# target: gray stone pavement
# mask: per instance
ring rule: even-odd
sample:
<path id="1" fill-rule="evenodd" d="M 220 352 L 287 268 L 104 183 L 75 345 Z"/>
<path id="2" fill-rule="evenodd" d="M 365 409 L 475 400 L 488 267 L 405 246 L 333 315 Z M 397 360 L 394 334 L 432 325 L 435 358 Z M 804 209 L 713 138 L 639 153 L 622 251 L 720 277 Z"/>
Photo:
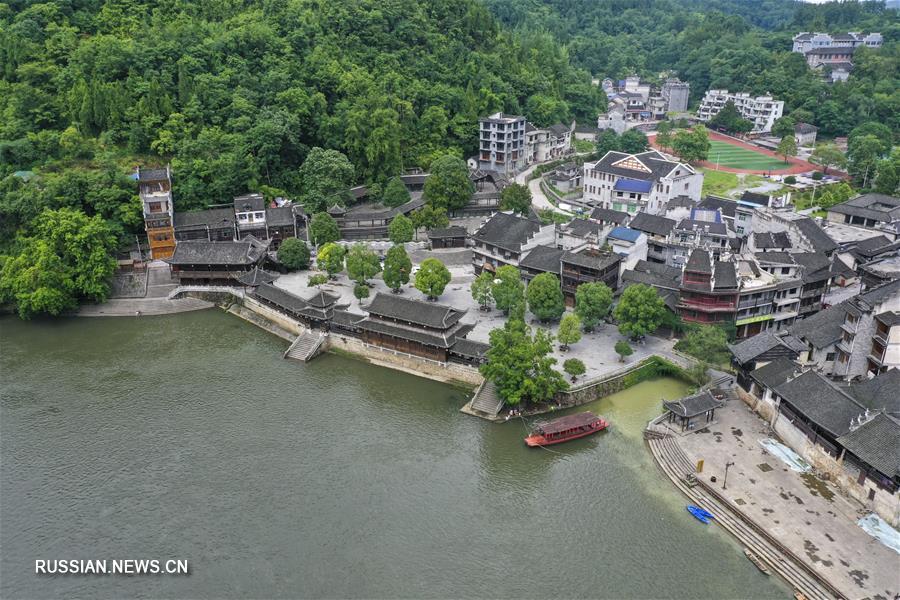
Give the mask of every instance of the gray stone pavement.
<path id="1" fill-rule="evenodd" d="M 582 379 L 592 379 L 618 370 L 653 354 L 661 355 L 679 364 L 688 365 L 688 361 L 673 352 L 674 341 L 648 335 L 643 344 L 633 344 L 634 353 L 623 364 L 614 350 L 615 341 L 623 339 L 614 325 L 602 324 L 592 333 L 583 335 L 582 339 L 566 352 L 559 351 L 558 343 L 554 347 L 554 355 L 560 368 L 563 361 L 569 358 L 577 358 L 583 361 L 588 369 Z M 499 310 L 482 311 L 471 297 L 470 286 L 475 277 L 470 264 L 447 264 L 453 278 L 437 302 L 468 311 L 462 322 L 475 324 L 475 328 L 467 337 L 474 341 L 488 342 L 490 330 L 502 327 L 506 320 Z M 361 313 L 368 301 L 364 300 L 362 304 L 353 296 L 353 284 L 343 272 L 337 279 L 324 285 L 323 289 L 341 296 L 341 302 L 348 304 L 351 311 Z M 306 285 L 310 272 L 303 271 L 280 276 L 274 284 L 302 297 L 310 297 L 314 292 Z M 525 317 L 533 328 L 542 328 L 555 334 L 559 324 L 540 324 L 530 313 Z M 443 260 L 448 256 L 454 256 L 466 251 L 458 249 L 434 250 L 426 254 Z M 370 298 L 378 292 L 390 293 L 379 274 L 371 283 Z M 411 283 L 403 288 L 403 298 L 424 299 L 424 295 L 413 287 Z M 413 258 L 419 258 L 419 253 L 413 253 Z M 414 272 L 418 261 L 414 261 Z"/>
<path id="2" fill-rule="evenodd" d="M 705 461 L 703 472 L 696 476 L 706 481 L 715 475 L 719 491 L 741 510 L 797 555 L 803 558 L 849 598 L 895 598 L 900 591 L 900 556 L 864 532 L 855 522 L 868 513 L 862 505 L 841 495 L 834 486 L 811 475 L 793 472 L 775 456 L 764 452 L 758 441 L 769 437 L 767 424 L 740 401 L 733 400 L 716 412 L 717 421 L 704 431 L 676 437 L 677 442 L 694 464 L 701 458 Z M 728 469 L 727 489 L 722 490 L 725 462 L 735 463 Z"/>

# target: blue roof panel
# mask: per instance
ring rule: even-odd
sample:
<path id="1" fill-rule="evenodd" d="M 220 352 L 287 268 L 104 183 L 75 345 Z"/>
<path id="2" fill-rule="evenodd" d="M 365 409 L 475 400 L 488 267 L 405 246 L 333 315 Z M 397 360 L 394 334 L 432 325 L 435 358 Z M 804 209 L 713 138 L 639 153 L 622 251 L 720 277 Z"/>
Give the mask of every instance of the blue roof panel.
<path id="1" fill-rule="evenodd" d="M 612 188 L 617 191 L 635 192 L 644 193 L 649 193 L 652 188 L 652 181 L 644 181 L 628 179 L 619 179 Z"/>
<path id="2" fill-rule="evenodd" d="M 625 227 L 616 227 L 609 233 L 608 238 L 618 239 L 631 242 L 635 242 L 641 236 L 642 232 Z"/>

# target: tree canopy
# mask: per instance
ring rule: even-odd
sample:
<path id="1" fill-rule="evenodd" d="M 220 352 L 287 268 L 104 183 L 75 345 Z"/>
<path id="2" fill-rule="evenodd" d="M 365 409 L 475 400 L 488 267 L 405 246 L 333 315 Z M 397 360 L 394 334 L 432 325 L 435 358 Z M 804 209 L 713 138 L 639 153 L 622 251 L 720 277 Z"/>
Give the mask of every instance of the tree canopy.
<path id="1" fill-rule="evenodd" d="M 313 215 L 309 223 L 309 238 L 313 244 L 318 245 L 334 242 L 340 239 L 340 232 L 337 223 L 332 216 L 325 212 L 320 212 Z"/>
<path id="2" fill-rule="evenodd" d="M 398 214 L 391 222 L 388 227 L 388 235 L 391 242 L 395 244 L 403 244 L 412 241 L 415 233 L 415 227 L 411 219 L 402 214 Z"/>
<path id="3" fill-rule="evenodd" d="M 619 330 L 622 334 L 633 338 L 652 333 L 659 327 L 663 320 L 666 310 L 665 304 L 655 288 L 644 284 L 634 284 L 625 288 L 614 311 L 614 316 L 618 323 Z"/>
<path id="4" fill-rule="evenodd" d="M 277 254 L 278 261 L 288 269 L 293 270 L 299 270 L 308 268 L 310 261 L 310 252 L 309 248 L 305 242 L 297 238 L 288 238 L 282 241 L 278 249 Z"/>
<path id="5" fill-rule="evenodd" d="M 383 273 L 383 279 L 386 285 L 395 293 L 399 291 L 401 287 L 409 282 L 412 265 L 411 261 L 405 249 L 402 245 L 395 245 L 388 250 L 385 257 Z"/>
<path id="6" fill-rule="evenodd" d="M 540 273 L 533 278 L 526 288 L 526 297 L 529 310 L 542 321 L 554 320 L 559 319 L 565 310 L 564 298 L 560 286 L 559 278 L 554 273 Z"/>
<path id="7" fill-rule="evenodd" d="M 575 313 L 580 317 L 582 325 L 586 331 L 592 331 L 602 319 L 608 315 L 613 301 L 613 291 L 602 282 L 581 283 L 576 289 L 575 300 Z"/>
<path id="8" fill-rule="evenodd" d="M 470 179 L 467 164 L 461 159 L 451 155 L 443 155 L 432 162 L 430 174 L 425 183 L 423 196 L 428 204 L 434 208 L 442 208 L 449 212 L 462 208 L 467 204 L 474 192 L 474 185 Z"/>
<path id="9" fill-rule="evenodd" d="M 500 209 L 504 211 L 512 211 L 517 214 L 522 215 L 527 215 L 531 208 L 532 195 L 527 185 L 512 183 L 502 190 L 501 195 Z"/>
<path id="10" fill-rule="evenodd" d="M 414 286 L 432 300 L 437 299 L 443 292 L 446 286 L 451 281 L 451 274 L 444 264 L 439 260 L 435 258 L 426 258 L 420 265 L 415 274 L 414 282 Z"/>

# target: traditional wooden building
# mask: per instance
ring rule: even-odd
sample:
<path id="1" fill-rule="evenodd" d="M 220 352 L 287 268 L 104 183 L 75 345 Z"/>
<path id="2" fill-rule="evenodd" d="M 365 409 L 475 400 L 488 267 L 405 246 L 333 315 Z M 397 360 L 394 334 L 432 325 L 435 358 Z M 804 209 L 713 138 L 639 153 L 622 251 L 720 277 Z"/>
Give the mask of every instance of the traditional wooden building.
<path id="1" fill-rule="evenodd" d="M 383 348 L 445 363 L 450 359 L 451 349 L 457 341 L 464 337 L 475 326 L 459 323 L 465 312 L 445 305 L 399 297 L 395 295 L 378 293 L 367 308 L 369 315 L 358 324 L 362 340 L 366 343 Z"/>
<path id="2" fill-rule="evenodd" d="M 172 272 L 182 284 L 220 285 L 234 285 L 241 274 L 252 270 L 263 262 L 267 253 L 267 244 L 250 236 L 240 241 L 212 242 L 201 240 L 185 240 L 177 243 L 173 255 L 165 261 L 171 265 Z"/>
<path id="3" fill-rule="evenodd" d="M 175 250 L 176 240 L 174 226 L 174 210 L 171 186 L 171 172 L 168 164 L 165 168 L 153 169 L 145 169 L 137 168 L 135 175 L 139 185 L 139 196 L 142 203 L 144 220 L 151 256 L 155 260 L 170 258 Z"/>
<path id="4" fill-rule="evenodd" d="M 420 196 L 409 201 L 400 206 L 391 208 L 375 203 L 362 204 L 348 208 L 335 204 L 326 210 L 335 220 L 340 230 L 342 240 L 368 240 L 383 239 L 388 237 L 388 228 L 393 219 L 402 214 L 407 216 L 424 205 L 424 199 Z"/>
<path id="5" fill-rule="evenodd" d="M 178 212 L 174 213 L 175 233 L 175 240 L 180 241 L 190 240 L 221 241 L 234 241 L 236 236 L 235 215 L 232 208 L 213 208 L 212 209 L 184 212 Z"/>
<path id="6" fill-rule="evenodd" d="M 664 401 L 663 403 L 668 415 L 668 419 L 670 423 L 678 420 L 682 431 L 695 429 L 698 424 L 702 427 L 713 421 L 715 417 L 715 410 L 724 406 L 724 400 L 716 398 L 709 389 L 694 395 L 674 401 Z"/>
<path id="7" fill-rule="evenodd" d="M 289 238 L 298 237 L 298 230 L 292 205 L 291 206 L 271 207 L 266 208 L 266 229 L 267 237 L 271 242 L 271 248 L 276 251 L 283 240 Z"/>
<path id="8" fill-rule="evenodd" d="M 337 309 L 345 309 L 348 304 L 338 304 L 339 296 L 317 289 L 311 297 L 303 298 L 268 283 L 262 283 L 253 294 L 253 298 L 263 304 L 301 322 L 308 327 L 314 329 L 328 329 Z"/>
<path id="9" fill-rule="evenodd" d="M 464 248 L 468 234 L 466 228 L 459 226 L 451 226 L 451 227 L 431 229 L 427 231 L 427 236 L 431 244 L 432 248 Z"/>
<path id="10" fill-rule="evenodd" d="M 589 283 L 602 282 L 614 291 L 618 288 L 620 264 L 623 258 L 617 254 L 611 252 L 589 248 L 579 252 L 564 252 L 560 259 L 561 263 L 560 281 L 567 305 L 574 306 L 576 288 L 583 283 Z"/>
<path id="11" fill-rule="evenodd" d="M 724 323 L 735 319 L 739 295 L 738 283 L 734 264 L 730 262 L 711 261 L 709 250 L 695 249 L 691 254 L 683 270 L 679 301 L 677 307 L 678 313 L 684 321 L 708 324 Z"/>

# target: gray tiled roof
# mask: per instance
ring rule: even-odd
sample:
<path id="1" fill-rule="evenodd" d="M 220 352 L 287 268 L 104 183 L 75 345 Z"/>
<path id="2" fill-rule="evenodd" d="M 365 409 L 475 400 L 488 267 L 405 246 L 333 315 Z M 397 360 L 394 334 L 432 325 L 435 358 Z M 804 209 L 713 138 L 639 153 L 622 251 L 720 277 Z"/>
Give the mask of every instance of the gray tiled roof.
<path id="1" fill-rule="evenodd" d="M 229 266 L 250 265 L 255 263 L 262 258 L 265 253 L 265 249 L 250 241 L 244 240 L 238 242 L 230 241 L 214 242 L 194 240 L 177 241 L 173 256 L 166 260 L 172 265 L 214 265 Z"/>
<path id="2" fill-rule="evenodd" d="M 471 236 L 475 241 L 484 243 L 515 252 L 519 252 L 522 246 L 536 233 L 540 230 L 540 225 L 532 220 L 501 212 L 492 215 L 490 220 Z"/>
<path id="3" fill-rule="evenodd" d="M 437 239 L 467 237 L 467 231 L 465 227 L 457 226 L 451 226 L 451 227 L 431 229 L 427 231 L 427 237 L 430 239 Z"/>
<path id="4" fill-rule="evenodd" d="M 475 341 L 462 338 L 457 338 L 456 342 L 452 345 L 451 352 L 460 355 L 470 357 L 480 358 L 484 356 L 491 346 L 485 343 Z"/>
<path id="5" fill-rule="evenodd" d="M 551 133 L 557 137 L 562 136 L 570 132 L 569 127 L 560 123 L 552 125 L 548 128 Z"/>
<path id="6" fill-rule="evenodd" d="M 642 212 L 634 216 L 629 223 L 629 228 L 661 236 L 666 236 L 672 231 L 676 224 L 675 220 Z"/>
<path id="7" fill-rule="evenodd" d="M 843 214 L 862 217 L 883 222 L 890 222 L 900 220 L 900 198 L 875 193 L 861 195 L 829 208 L 828 211 Z"/>
<path id="8" fill-rule="evenodd" d="M 666 210 L 669 210 L 677 208 L 686 208 L 690 209 L 697 206 L 697 202 L 685 195 L 681 195 L 671 198 L 666 204 Z"/>
<path id="9" fill-rule="evenodd" d="M 688 231 L 707 231 L 711 234 L 724 236 L 727 235 L 727 229 L 724 223 L 720 223 L 687 219 L 683 219 L 676 227 L 677 230 Z"/>
<path id="10" fill-rule="evenodd" d="M 786 349 L 789 354 L 797 355 L 807 347 L 793 335 L 777 335 L 769 330 L 735 344 L 730 344 L 729 348 L 736 359 L 742 363 L 747 363 L 772 350 L 780 347 Z"/>
<path id="11" fill-rule="evenodd" d="M 741 197 L 741 201 L 750 203 L 755 204 L 759 206 L 768 206 L 770 198 L 768 195 L 749 191 L 744 191 Z"/>
<path id="12" fill-rule="evenodd" d="M 159 168 L 155 169 L 139 169 L 139 176 L 138 180 L 141 182 L 154 181 L 166 181 L 168 177 L 167 169 L 163 168 Z"/>
<path id="13" fill-rule="evenodd" d="M 625 223 L 628 219 L 629 216 L 627 212 L 598 207 L 593 210 L 589 218 L 599 221 L 620 224 Z"/>
<path id="14" fill-rule="evenodd" d="M 333 313 L 332 322 L 334 324 L 346 327 L 354 327 L 365 318 L 365 316 L 342 309 L 335 309 Z"/>
<path id="15" fill-rule="evenodd" d="M 697 248 L 693 250 L 685 266 L 685 271 L 687 271 L 712 274 L 713 271 L 709 253 L 707 250 Z"/>
<path id="16" fill-rule="evenodd" d="M 370 314 L 403 321 L 436 329 L 447 329 L 455 324 L 467 312 L 445 305 L 423 301 L 403 298 L 390 294 L 378 293 L 366 309 Z"/>
<path id="17" fill-rule="evenodd" d="M 900 422 L 884 414 L 878 414 L 870 420 L 852 431 L 838 438 L 838 442 L 850 452 L 888 477 L 894 478 L 900 475 Z"/>
<path id="18" fill-rule="evenodd" d="M 584 251 L 576 253 L 565 251 L 561 258 L 560 262 L 602 271 L 615 264 L 621 262 L 622 258 L 620 255 L 613 253 L 596 253 Z"/>
<path id="19" fill-rule="evenodd" d="M 840 390 L 826 378 L 815 371 L 809 370 L 775 388 L 777 394 L 791 404 L 807 418 L 836 437 L 846 434 L 849 430 L 851 420 L 857 417 L 864 409 L 848 395 Z"/>
<path id="20" fill-rule="evenodd" d="M 796 124 L 794 129 L 796 133 L 800 133 L 801 134 L 817 132 L 818 128 L 812 124 L 806 123 L 801 122 Z"/>
<path id="21" fill-rule="evenodd" d="M 284 207 L 266 208 L 266 221 L 268 226 L 286 226 L 294 224 L 294 214 L 292 209 L 289 205 Z"/>
<path id="22" fill-rule="evenodd" d="M 722 216 L 734 218 L 737 204 L 735 201 L 728 199 L 715 196 L 707 195 L 701 201 L 698 205 L 698 208 L 710 210 L 718 209 Z"/>
<path id="23" fill-rule="evenodd" d="M 590 234 L 599 235 L 600 228 L 600 224 L 586 219 L 575 218 L 565 225 L 565 231 L 570 235 L 577 237 L 588 237 Z"/>
<path id="24" fill-rule="evenodd" d="M 900 417 L 900 383 L 900 369 L 893 368 L 871 379 L 858 383 L 851 384 L 849 391 L 862 405 L 874 410 L 882 410 L 895 416 Z"/>
<path id="25" fill-rule="evenodd" d="M 216 228 L 233 227 L 235 217 L 233 209 L 229 208 L 215 208 L 205 210 L 182 212 L 176 212 L 174 215 L 174 224 L 176 229 L 206 228 L 204 227 Z"/>
<path id="26" fill-rule="evenodd" d="M 610 151 L 596 163 L 595 168 L 600 171 L 634 179 L 649 181 L 654 181 L 669 174 L 679 163 L 666 160 L 662 155 L 655 151 L 650 151 L 634 155 L 614 151 Z M 633 156 L 642 162 L 651 172 L 646 172 L 612 165 L 628 157 Z"/>
<path id="27" fill-rule="evenodd" d="M 538 245 L 530 251 L 520 260 L 519 264 L 521 268 L 544 272 L 550 272 L 559 275 L 561 267 L 560 261 L 565 251 L 552 246 Z"/>
<path id="28" fill-rule="evenodd" d="M 786 232 L 753 232 L 753 246 L 758 249 L 783 248 L 791 248 L 790 238 Z"/>
<path id="29" fill-rule="evenodd" d="M 797 322 L 788 329 L 792 335 L 802 338 L 818 349 L 822 349 L 836 343 L 841 337 L 841 325 L 844 321 L 846 312 L 846 301 L 813 314 Z"/>
<path id="30" fill-rule="evenodd" d="M 793 221 L 802 234 L 810 243 L 816 252 L 822 252 L 829 253 L 837 249 L 838 246 L 815 221 L 808 217 Z"/>
<path id="31" fill-rule="evenodd" d="M 869 258 L 877 255 L 891 247 L 893 243 L 885 235 L 877 235 L 877 236 L 859 241 L 852 250 L 853 254 L 859 257 Z"/>
<path id="32" fill-rule="evenodd" d="M 254 193 L 234 197 L 233 204 L 235 212 L 264 211 L 266 207 L 264 197 L 260 194 Z"/>
<path id="33" fill-rule="evenodd" d="M 277 279 L 278 275 L 261 269 L 257 266 L 252 269 L 251 270 L 241 274 L 237 279 L 238 282 L 247 286 L 258 286 L 264 283 L 270 283 Z"/>
<path id="34" fill-rule="evenodd" d="M 767 252 L 756 252 L 754 256 L 758 262 L 765 263 L 769 263 L 785 265 L 794 265 L 795 262 L 791 253 L 779 251 L 769 251 Z"/>
<path id="35" fill-rule="evenodd" d="M 737 288 L 737 277 L 734 263 L 730 262 L 717 261 L 714 265 L 714 285 L 715 289 Z"/>
<path id="36" fill-rule="evenodd" d="M 749 376 L 763 386 L 772 389 L 786 382 L 789 377 L 800 368 L 794 361 L 784 357 L 778 357 L 765 365 L 751 372 Z"/>
<path id="37" fill-rule="evenodd" d="M 445 335 L 429 330 L 414 329 L 406 327 L 402 327 L 391 323 L 374 320 L 367 318 L 358 322 L 357 326 L 362 330 L 374 332 L 391 336 L 402 339 L 405 339 L 440 348 L 449 348 L 453 342 L 453 337 L 449 338 Z"/>
<path id="38" fill-rule="evenodd" d="M 304 299 L 281 288 L 267 283 L 262 283 L 252 295 L 297 313 L 301 312 L 308 308 L 308 304 Z"/>
<path id="39" fill-rule="evenodd" d="M 679 416 L 688 418 L 703 414 L 711 410 L 724 406 L 724 401 L 716 399 L 708 389 L 695 395 L 673 401 L 663 401 L 664 407 Z"/>

